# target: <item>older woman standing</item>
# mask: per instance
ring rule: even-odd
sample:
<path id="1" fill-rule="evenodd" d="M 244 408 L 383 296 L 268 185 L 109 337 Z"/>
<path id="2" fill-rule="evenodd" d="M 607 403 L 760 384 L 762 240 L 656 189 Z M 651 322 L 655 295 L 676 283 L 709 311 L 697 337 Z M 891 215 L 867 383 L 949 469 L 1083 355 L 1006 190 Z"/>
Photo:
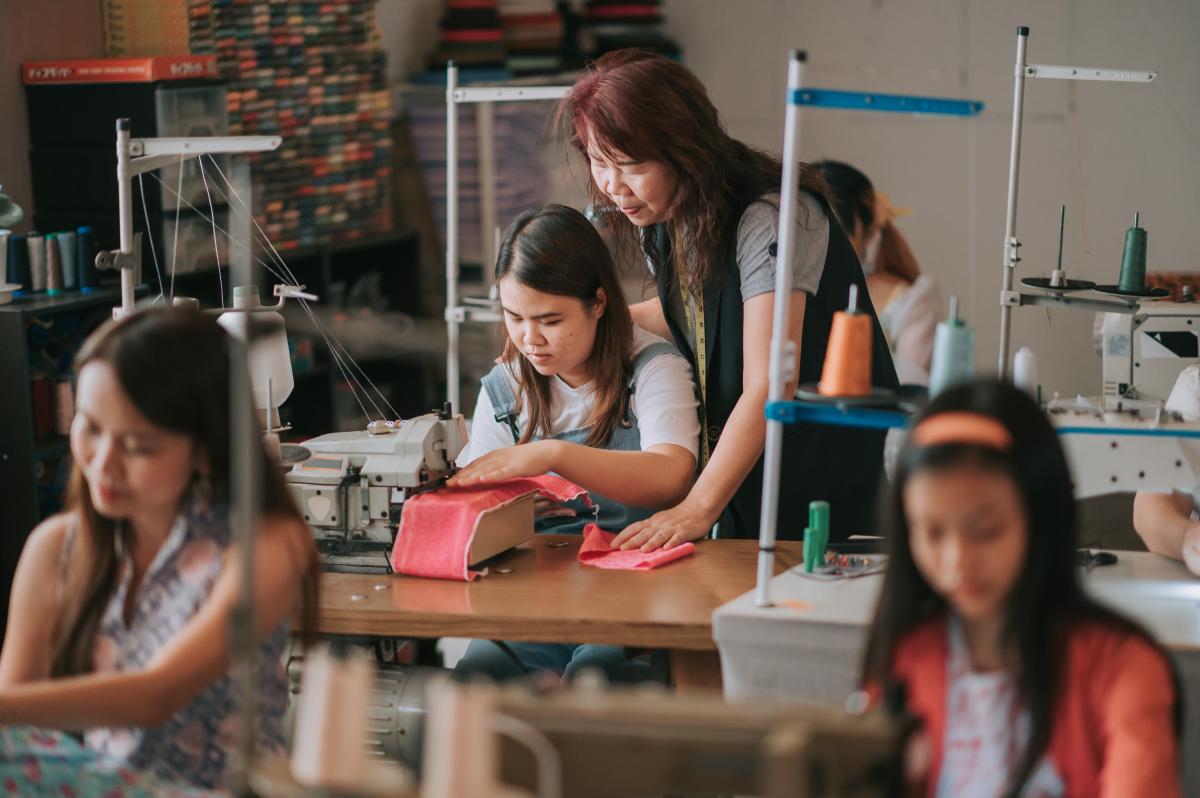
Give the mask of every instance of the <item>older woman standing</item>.
<path id="1" fill-rule="evenodd" d="M 625 529 L 613 545 L 651 549 L 704 537 L 717 522 L 722 537 L 754 537 L 758 530 L 778 222 L 781 162 L 728 136 L 701 82 L 684 66 L 644 51 L 626 50 L 604 55 L 576 82 L 562 109 L 572 143 L 589 165 L 594 208 L 628 221 L 610 225 L 618 234 L 639 242 L 655 278 L 658 297 L 632 307 L 637 324 L 672 340 L 693 364 L 702 421 L 702 471 L 684 501 Z M 896 374 L 856 256 L 813 176 L 801 185 L 798 246 L 793 264 L 789 338 L 799 343 L 798 383 L 816 382 L 822 369 L 833 314 L 845 306 L 851 284 L 858 286 L 862 308 L 873 321 L 872 383 L 880 387 L 896 388 Z M 800 425 L 787 428 L 784 444 L 779 536 L 796 538 L 802 533 L 810 499 L 830 501 L 834 538 L 871 528 L 884 436 L 876 431 Z"/>

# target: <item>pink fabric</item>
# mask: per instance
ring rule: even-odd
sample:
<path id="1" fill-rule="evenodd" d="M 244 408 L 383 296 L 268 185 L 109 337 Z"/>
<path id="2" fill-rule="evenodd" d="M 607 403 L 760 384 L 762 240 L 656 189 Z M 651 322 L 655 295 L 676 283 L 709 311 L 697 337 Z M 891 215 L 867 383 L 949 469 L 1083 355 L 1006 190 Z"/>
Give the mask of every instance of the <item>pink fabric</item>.
<path id="1" fill-rule="evenodd" d="M 610 549 L 610 543 L 617 535 L 604 531 L 594 524 L 588 524 L 584 531 L 584 539 L 577 558 L 583 564 L 606 569 L 621 570 L 649 570 L 690 555 L 696 550 L 693 543 L 687 542 L 668 550 L 661 549 L 649 552 L 644 552 L 637 549 L 625 551 Z"/>
<path id="2" fill-rule="evenodd" d="M 534 493 L 544 494 L 557 501 L 568 501 L 582 496 L 591 504 L 584 489 L 556 475 L 547 475 L 535 478 L 518 478 L 469 487 L 448 487 L 415 496 L 404 502 L 396 540 L 391 555 L 391 564 L 395 572 L 414 576 L 471 581 L 481 574 L 468 569 L 468 554 L 482 514 Z"/>

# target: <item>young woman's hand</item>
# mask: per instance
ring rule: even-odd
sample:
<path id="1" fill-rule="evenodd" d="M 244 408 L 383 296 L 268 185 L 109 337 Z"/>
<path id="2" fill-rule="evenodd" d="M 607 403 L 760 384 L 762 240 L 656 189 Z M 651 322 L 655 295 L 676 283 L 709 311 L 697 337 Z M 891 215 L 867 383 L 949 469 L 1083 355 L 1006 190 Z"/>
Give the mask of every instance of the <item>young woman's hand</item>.
<path id="1" fill-rule="evenodd" d="M 639 548 L 643 551 L 652 551 L 660 548 L 671 549 L 685 542 L 701 539 L 708 534 L 717 518 L 710 513 L 694 506 L 686 500 L 677 506 L 657 513 L 649 518 L 630 525 L 612 541 L 611 548 L 625 550 Z"/>
<path id="2" fill-rule="evenodd" d="M 553 470 L 557 441 L 543 440 L 495 450 L 470 463 L 446 482 L 451 487 L 469 486 L 512 478 L 541 476 Z"/>

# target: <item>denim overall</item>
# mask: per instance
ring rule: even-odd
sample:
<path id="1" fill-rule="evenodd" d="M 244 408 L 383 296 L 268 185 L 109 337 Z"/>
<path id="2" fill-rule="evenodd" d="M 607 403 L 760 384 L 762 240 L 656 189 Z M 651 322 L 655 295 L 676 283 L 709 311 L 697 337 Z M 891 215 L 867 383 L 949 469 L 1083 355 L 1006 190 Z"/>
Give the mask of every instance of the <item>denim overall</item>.
<path id="1" fill-rule="evenodd" d="M 485 674 L 501 682 L 541 671 L 561 673 L 566 681 L 585 668 L 600 668 L 611 682 L 641 681 L 650 677 L 650 670 L 645 658 L 627 658 L 624 647 L 610 645 L 535 643 L 510 641 L 501 646 L 491 640 L 472 640 L 466 652 L 456 667 L 457 673 Z M 606 531 L 619 532 L 630 524 L 654 514 L 655 509 L 629 507 L 592 492 L 589 495 L 595 507 L 589 508 L 580 500 L 567 504 L 579 514 L 574 517 L 553 517 L 538 520 L 535 525 L 536 532 L 579 533 L 587 523 L 596 523 Z M 505 366 L 498 365 L 481 380 L 494 408 L 496 420 L 510 427 L 515 442 L 521 437 L 517 425 L 518 411 Z M 615 428 L 608 442 L 601 448 L 620 451 L 640 451 L 640 436 L 635 415 L 629 410 L 625 419 Z M 656 342 L 644 348 L 636 357 L 628 388 L 631 398 L 641 369 L 655 357 L 676 352 L 675 347 L 665 342 Z M 584 444 L 591 430 L 584 428 L 553 435 L 552 439 Z"/>

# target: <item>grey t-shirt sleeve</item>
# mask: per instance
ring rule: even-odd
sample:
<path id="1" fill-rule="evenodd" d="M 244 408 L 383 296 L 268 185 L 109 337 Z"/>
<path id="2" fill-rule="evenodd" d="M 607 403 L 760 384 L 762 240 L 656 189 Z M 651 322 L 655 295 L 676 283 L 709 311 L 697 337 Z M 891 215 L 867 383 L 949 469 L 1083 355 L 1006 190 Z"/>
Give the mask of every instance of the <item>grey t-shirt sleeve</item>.
<path id="1" fill-rule="evenodd" d="M 749 205 L 739 221 L 736 256 L 740 272 L 740 282 L 743 301 L 755 296 L 774 291 L 776 262 L 775 249 L 777 245 L 779 221 L 779 194 L 765 195 Z M 829 242 L 829 219 L 819 202 L 807 192 L 800 192 L 793 266 L 792 287 L 815 295 L 821 280 Z"/>

